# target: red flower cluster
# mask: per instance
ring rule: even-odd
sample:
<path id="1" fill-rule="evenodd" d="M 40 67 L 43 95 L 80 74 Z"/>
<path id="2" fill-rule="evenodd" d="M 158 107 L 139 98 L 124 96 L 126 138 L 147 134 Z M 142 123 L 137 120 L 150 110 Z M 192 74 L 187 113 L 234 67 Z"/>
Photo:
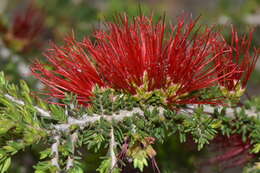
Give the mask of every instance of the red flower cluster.
<path id="1" fill-rule="evenodd" d="M 87 54 L 83 48 L 81 43 L 76 42 L 73 38 L 67 38 L 66 41 L 66 45 L 62 47 L 59 47 L 53 44 L 53 48 L 48 51 L 45 55 L 50 63 L 52 64 L 52 70 L 48 69 L 42 64 L 38 61 L 36 61 L 34 67 L 31 68 L 35 76 L 41 80 L 45 84 L 49 87 L 49 93 L 48 94 L 56 98 L 64 98 L 65 92 L 71 92 L 78 95 L 78 102 L 84 102 L 89 101 L 89 97 L 92 96 L 92 89 L 96 84 L 102 87 L 104 83 L 97 72 L 93 64 L 89 60 Z"/>
<path id="2" fill-rule="evenodd" d="M 243 141 L 241 135 L 237 134 L 234 134 L 229 137 L 221 136 L 219 136 L 214 140 L 216 144 L 215 149 L 219 150 L 214 152 L 221 152 L 216 156 L 212 158 L 207 161 L 207 164 L 214 164 L 214 165 L 218 164 L 222 165 L 223 168 L 229 168 L 234 167 L 245 164 L 255 157 L 255 155 L 250 153 L 250 150 L 252 146 L 249 139 L 245 141 Z"/>
<path id="3" fill-rule="evenodd" d="M 15 49 L 19 51 L 22 51 L 34 42 L 34 47 L 36 38 L 40 36 L 41 31 L 43 30 L 44 16 L 42 10 L 40 9 L 31 1 L 31 3 L 24 9 L 20 11 L 15 12 L 12 22 L 11 27 L 6 30 L 7 31 L 5 35 L 4 41 L 9 45 Z"/>
<path id="4" fill-rule="evenodd" d="M 254 50 L 254 54 L 252 55 L 251 56 L 250 51 L 253 34 L 252 30 L 249 35 L 250 36 L 245 35 L 240 38 L 238 35 L 237 31 L 233 28 L 232 29 L 232 36 L 231 45 L 226 44 L 220 45 L 220 47 L 219 51 L 226 50 L 228 52 L 224 54 L 215 60 L 219 62 L 217 63 L 221 63 L 224 65 L 220 68 L 224 69 L 223 73 L 226 73 L 231 72 L 235 67 L 237 72 L 238 73 L 233 73 L 233 74 L 226 77 L 221 80 L 219 80 L 220 85 L 222 86 L 222 90 L 224 95 L 230 97 L 239 97 L 244 93 L 246 86 L 246 85 L 249 79 L 257 61 L 259 53 L 259 50 L 255 49 Z M 222 73 L 218 75 L 223 75 Z"/>
<path id="5" fill-rule="evenodd" d="M 15 15 L 13 21 L 12 29 L 12 33 L 16 38 L 23 39 L 28 39 L 32 40 L 33 39 L 41 32 L 43 24 L 44 18 L 42 13 L 41 10 L 36 7 L 32 4 L 30 4 L 24 11 L 18 12 Z"/>
<path id="6" fill-rule="evenodd" d="M 54 46 L 46 55 L 50 63 L 50 68 L 37 61 L 32 68 L 33 74 L 49 87 L 48 95 L 63 99 L 65 92 L 71 92 L 77 95 L 80 102 L 88 101 L 92 93 L 92 89 L 95 84 L 104 87 L 110 87 L 125 92 L 133 94 L 137 99 L 144 100 L 148 99 L 152 96 L 156 95 L 161 98 L 163 104 L 185 104 L 196 103 L 201 104 L 203 103 L 214 104 L 222 102 L 213 98 L 205 100 L 201 98 L 197 91 L 215 86 L 219 83 L 231 90 L 228 83 L 236 77 L 236 81 L 240 81 L 243 74 L 247 74 L 242 86 L 244 86 L 252 71 L 256 60 L 256 56 L 250 56 L 249 51 L 251 39 L 242 39 L 241 44 L 237 41 L 237 35 L 233 31 L 234 43 L 230 45 L 225 41 L 220 33 L 209 27 L 202 29 L 196 25 L 197 21 L 191 20 L 186 23 L 184 17 L 179 19 L 177 25 L 168 28 L 163 19 L 156 22 L 151 18 L 143 16 L 136 17 L 131 20 L 126 16 L 119 16 L 115 23 L 106 23 L 106 30 L 96 31 L 94 35 L 95 40 L 94 42 L 89 38 L 85 38 L 82 42 L 78 42 L 72 37 L 65 40 L 67 44 L 64 47 Z M 232 59 L 234 55 L 237 59 L 244 58 L 242 65 Z"/>

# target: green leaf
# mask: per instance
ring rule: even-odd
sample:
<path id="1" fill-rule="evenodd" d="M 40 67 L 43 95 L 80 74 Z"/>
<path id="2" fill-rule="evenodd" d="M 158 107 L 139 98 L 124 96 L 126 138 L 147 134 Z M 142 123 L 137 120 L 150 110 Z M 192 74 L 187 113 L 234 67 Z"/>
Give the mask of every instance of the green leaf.
<path id="1" fill-rule="evenodd" d="M 0 75 L 0 86 L 7 84 L 6 83 L 5 77 L 3 72 L 1 70 Z"/>
<path id="2" fill-rule="evenodd" d="M 3 147 L 6 151 L 11 153 L 12 152 L 16 152 L 18 150 L 12 146 L 3 146 Z"/>
<path id="3" fill-rule="evenodd" d="M 215 122 L 211 124 L 211 128 L 217 129 L 215 128 L 220 128 L 222 124 L 222 120 L 216 120 Z"/>
<path id="4" fill-rule="evenodd" d="M 9 120 L 0 120 L 0 135 L 7 133 L 7 131 L 8 131 L 15 126 L 15 123 Z"/>
<path id="5" fill-rule="evenodd" d="M 111 159 L 106 159 L 102 161 L 99 167 L 98 169 L 97 167 L 97 171 L 100 173 L 109 173 L 110 171 Z"/>
<path id="6" fill-rule="evenodd" d="M 252 150 L 252 152 L 256 154 L 260 152 L 260 143 L 256 143 L 258 144 L 255 144 Z"/>
<path id="7" fill-rule="evenodd" d="M 36 170 L 35 169 L 35 173 L 55 173 L 57 172 L 57 168 L 56 167 L 52 165 L 50 161 L 42 161 L 44 162 L 39 162 L 37 165 L 33 166 Z"/>
<path id="8" fill-rule="evenodd" d="M 29 92 L 30 94 L 30 90 L 29 87 L 25 81 L 21 80 L 20 83 L 21 89 L 23 92 L 28 94 Z"/>
<path id="9" fill-rule="evenodd" d="M 133 161 L 134 167 L 134 168 L 138 168 L 142 173 L 143 171 L 144 166 L 148 166 L 148 163 L 145 157 L 137 157 L 139 158 L 134 158 L 134 163 Z"/>
<path id="10" fill-rule="evenodd" d="M 48 148 L 45 150 L 40 152 L 40 158 L 41 160 L 46 158 L 50 156 L 51 156 L 52 152 L 51 154 L 51 150 L 52 149 Z"/>
<path id="11" fill-rule="evenodd" d="M 11 159 L 12 158 L 8 157 L 1 166 L 1 171 L 0 169 L 1 173 L 2 173 L 6 172 L 10 166 L 11 164 Z"/>
<path id="12" fill-rule="evenodd" d="M 84 173 L 84 170 L 81 168 L 77 166 L 75 167 L 74 167 L 67 172 L 69 173 Z"/>

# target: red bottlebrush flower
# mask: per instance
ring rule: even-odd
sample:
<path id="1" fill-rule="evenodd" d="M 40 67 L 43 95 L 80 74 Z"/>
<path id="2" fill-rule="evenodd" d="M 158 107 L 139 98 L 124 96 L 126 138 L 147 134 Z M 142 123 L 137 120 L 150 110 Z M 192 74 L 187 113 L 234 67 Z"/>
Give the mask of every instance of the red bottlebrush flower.
<path id="1" fill-rule="evenodd" d="M 215 145 L 215 149 L 219 151 L 219 155 L 216 156 L 210 159 L 205 163 L 208 164 L 220 164 L 224 168 L 236 167 L 237 166 L 242 165 L 248 162 L 255 157 L 255 155 L 250 153 L 250 150 L 252 146 L 249 139 L 245 141 L 243 141 L 241 135 L 237 134 L 235 134 L 228 137 L 224 136 L 220 136 L 216 137 L 214 141 Z"/>
<path id="2" fill-rule="evenodd" d="M 24 10 L 16 13 L 14 17 L 12 26 L 11 31 L 14 37 L 18 39 L 21 39 L 32 40 L 39 35 L 42 30 L 44 18 L 42 11 L 38 8 L 32 3 Z"/>
<path id="3" fill-rule="evenodd" d="M 55 98 L 64 98 L 66 92 L 71 92 L 77 95 L 77 100 L 81 103 L 85 104 L 89 101 L 89 97 L 92 96 L 92 89 L 94 85 L 104 86 L 104 84 L 101 80 L 93 65 L 88 61 L 88 56 L 80 43 L 77 43 L 74 38 L 75 37 L 71 37 L 66 39 L 66 46 L 60 47 L 53 45 L 52 48 L 45 55 L 50 63 L 51 66 L 46 65 L 36 61 L 34 65 L 31 69 L 34 75 L 38 78 L 49 88 L 46 94 Z"/>
<path id="4" fill-rule="evenodd" d="M 94 34 L 95 42 L 92 42 L 89 38 L 85 38 L 83 42 L 77 42 L 73 39 L 66 40 L 67 44 L 64 48 L 55 46 L 47 56 L 48 59 L 54 69 L 49 71 L 40 63 L 36 63 L 32 69 L 36 77 L 50 87 L 50 95 L 55 97 L 62 98 L 66 92 L 71 92 L 78 95 L 81 101 L 87 101 L 92 91 L 92 86 L 95 84 L 112 88 L 125 92 L 133 94 L 136 98 L 142 101 L 148 100 L 155 95 L 160 99 L 161 103 L 168 105 L 187 104 L 192 103 L 203 104 L 201 103 L 216 104 L 222 100 L 207 99 L 207 100 L 201 98 L 197 91 L 214 86 L 220 80 L 236 72 L 236 68 L 230 69 L 229 73 L 224 73 L 223 65 L 223 61 L 214 61 L 228 51 L 223 49 L 218 52 L 214 51 L 222 44 L 220 33 L 214 32 L 211 27 L 204 30 L 195 30 L 196 21 L 191 20 L 188 24 L 185 24 L 184 18 L 180 19 L 177 25 L 171 28 L 172 33 L 167 32 L 167 27 L 162 19 L 155 23 L 152 18 L 143 16 L 135 17 L 131 22 L 127 16 L 120 16 L 116 23 L 107 23 L 107 30 L 102 31 L 98 31 Z"/>
<path id="5" fill-rule="evenodd" d="M 219 80 L 220 86 L 221 84 L 221 89 L 224 95 L 230 97 L 238 97 L 242 96 L 245 90 L 246 86 L 247 83 L 251 75 L 251 74 L 255 67 L 255 65 L 259 56 L 259 50 L 255 49 L 254 48 L 254 52 L 253 56 L 250 52 L 253 34 L 252 30 L 249 35 L 245 35 L 241 37 L 239 37 L 237 32 L 233 27 L 232 29 L 232 37 L 231 44 L 223 43 L 221 50 L 222 49 L 231 50 L 229 51 L 218 58 L 215 60 L 220 61 L 222 61 L 224 66 L 225 67 L 222 67 L 224 73 L 228 73 L 235 68 L 237 69 L 238 73 L 235 73 L 231 75 L 229 75 L 225 78 Z"/>
<path id="6" fill-rule="evenodd" d="M 30 45 L 31 47 L 31 45 L 35 46 L 35 43 L 39 44 L 41 44 L 34 41 L 41 35 L 39 34 L 43 31 L 44 16 L 42 10 L 37 7 L 36 6 L 32 1 L 26 8 L 20 11 L 15 12 L 12 22 L 11 27 L 10 27 L 5 35 L 4 42 L 5 40 L 6 44 L 12 47 L 16 50 L 18 51 L 22 51 L 28 47 Z"/>
<path id="7" fill-rule="evenodd" d="M 152 94 L 157 94 L 163 98 L 163 102 L 176 104 L 195 103 L 214 103 L 212 102 L 199 100 L 197 95 L 186 97 L 190 93 L 213 86 L 217 80 L 224 78 L 227 74 L 216 77 L 216 72 L 223 72 L 221 68 L 222 63 L 216 64 L 216 67 L 209 68 L 214 60 L 224 53 L 224 51 L 216 53 L 214 51 L 215 44 L 219 44 L 218 39 L 218 33 L 214 33 L 210 27 L 201 32 L 197 31 L 196 35 L 191 33 L 195 30 L 196 21 L 192 21 L 185 25 L 184 18 L 180 19 L 177 26 L 172 27 L 173 33 L 167 35 L 165 21 L 160 21 L 156 23 L 150 18 L 142 16 L 137 18 L 131 23 L 126 16 L 121 17 L 118 23 L 107 23 L 108 31 L 100 31 L 95 34 L 96 42 L 91 42 L 88 38 L 84 40 L 84 44 L 97 64 L 97 68 L 99 72 L 109 85 L 111 87 L 131 93 L 142 99 L 148 99 Z"/>

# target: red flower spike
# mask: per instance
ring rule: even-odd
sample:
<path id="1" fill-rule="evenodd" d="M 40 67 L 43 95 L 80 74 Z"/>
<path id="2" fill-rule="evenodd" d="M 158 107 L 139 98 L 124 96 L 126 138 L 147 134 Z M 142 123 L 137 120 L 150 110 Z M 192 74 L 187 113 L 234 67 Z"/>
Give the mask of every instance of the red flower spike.
<path id="1" fill-rule="evenodd" d="M 107 25 L 109 32 L 99 31 L 94 35 L 97 40 L 96 45 L 92 43 L 89 39 L 84 39 L 84 44 L 95 60 L 98 64 L 97 68 L 111 87 L 114 87 L 118 89 L 122 89 L 131 93 L 135 93 L 135 88 L 133 84 L 139 86 L 143 84 L 144 72 L 147 71 L 149 80 L 159 82 L 150 82 L 149 87 L 150 90 L 164 86 L 164 78 L 165 74 L 164 64 L 159 64 L 164 61 L 162 55 L 164 34 L 165 26 L 162 21 L 153 26 L 151 18 L 141 17 L 135 19 L 131 25 L 125 15 L 120 20 L 121 24 L 108 23 Z"/>
<path id="2" fill-rule="evenodd" d="M 212 165 L 219 164 L 223 166 L 223 168 L 227 168 L 234 167 L 245 164 L 255 157 L 255 155 L 250 153 L 250 150 L 252 146 L 249 139 L 248 139 L 244 142 L 241 135 L 237 134 L 234 134 L 229 137 L 221 136 L 216 137 L 215 140 L 216 147 L 215 149 L 219 151 L 219 155 L 209 159 L 205 164 L 204 162 L 205 165 L 212 164 Z"/>
<path id="3" fill-rule="evenodd" d="M 36 77 L 45 83 L 50 89 L 49 95 L 63 99 L 65 92 L 71 92 L 78 95 L 80 101 L 88 101 L 91 95 L 93 85 L 104 86 L 132 94 L 141 101 L 147 100 L 154 95 L 158 96 L 163 104 L 175 106 L 179 104 L 220 104 L 223 98 L 202 99 L 196 92 L 217 85 L 218 81 L 226 82 L 229 77 L 240 72 L 236 66 L 229 66 L 229 72 L 223 65 L 224 61 L 219 60 L 230 52 L 232 52 L 232 46 L 227 49 L 220 49 L 224 42 L 220 33 L 214 32 L 212 28 L 200 29 L 195 30 L 197 21 L 191 20 L 185 25 L 184 17 L 178 20 L 178 24 L 171 28 L 172 33 L 167 35 L 166 26 L 163 19 L 156 22 L 151 18 L 143 16 L 136 17 L 131 20 L 126 16 L 118 16 L 117 23 L 106 23 L 106 30 L 98 31 L 94 34 L 95 42 L 91 42 L 90 38 L 85 38 L 83 42 L 77 42 L 72 38 L 66 40 L 67 44 L 63 47 L 53 46 L 53 48 L 46 56 L 54 70 L 49 70 L 40 63 L 36 62 L 32 69 Z"/>
<path id="4" fill-rule="evenodd" d="M 31 3 L 26 9 L 20 12 L 17 12 L 14 17 L 12 26 L 11 31 L 12 35 L 17 39 L 26 40 L 32 40 L 39 35 L 42 30 L 43 26 L 44 17 L 41 10 L 40 9 L 36 7 L 34 3 Z"/>
<path id="5" fill-rule="evenodd" d="M 33 48 L 34 47 L 40 47 L 44 44 L 39 40 L 41 31 L 43 30 L 44 16 L 42 10 L 36 7 L 33 0 L 32 0 L 28 6 L 24 9 L 21 11 L 15 12 L 11 27 L 7 29 L 3 39 L 6 45 L 19 52 L 25 52 Z"/>
<path id="6" fill-rule="evenodd" d="M 74 37 L 70 37 L 65 40 L 66 41 L 66 45 L 62 47 L 59 47 L 53 44 L 52 47 L 45 55 L 50 63 L 50 66 L 45 65 L 37 61 L 36 61 L 31 69 L 34 75 L 39 79 L 47 86 L 49 92 L 44 94 L 57 98 L 64 98 L 66 92 L 71 92 L 77 95 L 77 99 L 79 102 L 87 105 L 90 96 L 92 96 L 92 90 L 95 85 L 104 86 L 104 84 L 99 77 L 93 65 L 88 60 L 88 56 L 80 44 L 75 41 Z"/>
<path id="7" fill-rule="evenodd" d="M 221 55 L 225 53 L 225 51 L 214 53 L 214 45 L 219 43 L 218 33 L 214 33 L 210 27 L 201 32 L 197 31 L 197 35 L 191 33 L 195 30 L 196 21 L 191 20 L 189 24 L 185 24 L 184 18 L 180 19 L 176 28 L 171 29 L 176 32 L 170 36 L 168 40 L 165 39 L 166 35 L 165 31 L 166 27 L 163 20 L 156 23 L 150 18 L 142 16 L 133 19 L 132 24 L 126 16 L 121 16 L 119 24 L 111 23 L 108 24 L 108 31 L 100 31 L 95 34 L 96 42 L 92 43 L 88 38 L 84 40 L 84 44 L 94 59 L 97 63 L 97 69 L 107 82 L 109 86 L 118 89 L 134 94 L 143 99 L 148 98 L 155 91 L 164 97 L 164 102 L 174 104 L 199 103 L 216 103 L 213 101 L 200 101 L 197 96 L 193 96 L 186 99 L 179 99 L 182 97 L 186 97 L 189 93 L 213 86 L 218 81 L 231 73 L 235 72 L 235 68 L 228 74 L 224 74 L 216 77 L 215 73 L 224 71 L 220 68 L 223 65 L 219 62 L 215 67 L 209 68 L 213 61 Z"/>
<path id="8" fill-rule="evenodd" d="M 229 51 L 218 58 L 217 61 L 222 61 L 221 63 L 225 66 L 221 68 L 223 69 L 224 67 L 224 73 L 229 73 L 234 67 L 237 69 L 238 73 L 234 73 L 230 75 L 223 79 L 219 80 L 220 85 L 222 86 L 222 90 L 224 95 L 230 97 L 238 97 L 242 96 L 245 90 L 246 86 L 247 83 L 251 75 L 251 74 L 255 67 L 255 65 L 259 56 L 259 50 L 255 49 L 254 48 L 254 53 L 252 56 L 250 52 L 253 34 L 253 31 L 250 32 L 248 36 L 246 35 L 241 36 L 243 37 L 239 37 L 237 32 L 233 27 L 232 30 L 232 37 L 231 44 L 223 43 L 222 49 L 230 50 Z"/>

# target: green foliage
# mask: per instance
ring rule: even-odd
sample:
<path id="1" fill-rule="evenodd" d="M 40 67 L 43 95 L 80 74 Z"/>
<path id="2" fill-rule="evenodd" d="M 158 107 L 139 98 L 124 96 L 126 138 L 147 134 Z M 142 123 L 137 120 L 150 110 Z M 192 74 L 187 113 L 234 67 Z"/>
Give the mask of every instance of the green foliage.
<path id="1" fill-rule="evenodd" d="M 246 103 L 242 110 L 237 110 L 235 117 L 229 117 L 225 108 L 216 110 L 213 114 L 207 114 L 203 108 L 196 108 L 195 113 L 177 112 L 186 108 L 185 105 L 178 106 L 175 110 L 169 110 L 164 105 L 165 95 L 174 92 L 175 86 L 167 91 L 158 90 L 153 93 L 140 92 L 138 97 L 149 98 L 141 102 L 137 98 L 122 92 L 106 89 L 96 88 L 92 101 L 92 106 L 87 108 L 78 105 L 74 96 L 69 93 L 64 100 L 60 100 L 65 106 L 47 103 L 30 91 L 33 85 L 28 86 L 23 80 L 18 86 L 7 82 L 11 80 L 18 85 L 21 75 L 17 67 L 22 59 L 15 60 L 15 55 L 10 55 L 6 59 L 1 59 L 0 67 L 7 75 L 8 81 L 4 77 L 0 72 L 0 172 L 7 172 L 9 167 L 16 161 L 12 158 L 19 153 L 40 143 L 43 147 L 39 149 L 39 162 L 34 167 L 36 173 L 55 173 L 59 171 L 74 173 L 86 172 L 86 167 L 96 167 L 81 161 L 81 156 L 92 157 L 86 151 L 95 150 L 95 158 L 109 148 L 111 124 L 115 129 L 114 134 L 117 145 L 115 151 L 117 156 L 121 153 L 124 145 L 128 144 L 127 150 L 135 151 L 118 160 L 118 166 L 123 167 L 126 161 L 131 160 L 134 167 L 143 170 L 150 160 L 148 153 L 154 150 L 154 144 L 166 142 L 175 135 L 180 139 L 172 138 L 177 143 L 182 142 L 178 146 L 169 144 L 164 148 L 173 148 L 178 151 L 176 162 L 180 163 L 186 167 L 185 163 L 179 162 L 179 155 L 186 157 L 187 162 L 195 162 L 194 157 L 186 156 L 181 149 L 186 147 L 185 142 L 189 142 L 189 138 L 194 141 L 200 151 L 211 143 L 213 138 L 219 135 L 230 136 L 237 133 L 242 136 L 244 140 L 250 139 L 251 145 L 251 151 L 258 159 L 260 151 L 260 119 L 244 112 L 248 110 L 260 111 L 260 98 L 254 98 Z M 135 0 L 88 1 L 76 0 L 52 0 L 47 2 L 43 0 L 37 0 L 37 4 L 41 6 L 46 16 L 45 27 L 43 34 L 46 40 L 50 38 L 60 41 L 65 35 L 73 30 L 81 38 L 90 32 L 104 20 L 114 18 L 115 13 L 127 12 L 129 16 L 135 16 L 140 13 L 138 5 Z M 225 15 L 241 28 L 246 28 L 245 17 L 258 11 L 260 0 L 248 0 L 240 4 L 234 0 L 220 0 L 220 16 Z M 136 108 L 142 109 L 143 113 L 136 113 L 119 121 L 108 121 L 104 117 L 94 123 L 78 124 L 70 124 L 72 119 L 80 120 L 86 118 L 84 115 L 94 116 L 111 116 L 120 115 L 121 110 L 132 111 Z M 51 161 L 54 157 L 51 147 L 54 142 L 53 137 L 57 134 L 61 136 L 59 148 L 59 163 L 62 170 L 52 165 Z M 108 151 L 97 171 L 103 173 L 108 172 L 120 172 L 119 168 L 115 168 L 111 171 L 111 160 Z M 223 96 L 220 89 L 216 87 L 211 90 L 202 90 L 191 94 L 203 94 L 202 98 L 209 98 Z M 259 173 L 259 161 L 245 168 L 244 173 Z M 143 14 L 150 15 L 151 9 L 142 1 L 141 6 Z M 155 143 L 143 148 L 144 140 L 150 137 L 155 138 Z M 68 158 L 73 158 L 73 167 L 66 171 L 66 165 Z M 152 10 L 155 18 L 161 15 L 155 14 L 162 4 L 156 4 Z M 71 139 L 71 134 L 78 132 L 78 140 L 74 144 Z M 259 84 L 260 77 L 254 72 L 252 82 Z M 4 21 L 0 18 L 0 30 L 7 26 L 8 20 Z M 70 127 L 58 131 L 55 126 L 66 124 Z M 39 113 L 38 108 L 50 114 L 50 117 L 43 116 Z M 18 101 L 22 101 L 24 106 L 7 98 L 7 94 Z M 253 39 L 258 42 L 257 31 Z M 16 1 L 20 4 L 24 3 L 17 0 L 13 0 L 9 5 Z M 19 49 L 20 45 L 15 43 L 14 47 Z M 174 172 L 170 170 L 162 170 L 162 172 Z M 171 9 L 167 7 L 166 11 L 171 13 Z M 30 78 L 29 83 L 35 84 Z M 25 60 L 33 56 L 29 55 Z M 101 6 L 102 11 L 98 10 Z"/>
<path id="2" fill-rule="evenodd" d="M 3 173 L 7 171 L 11 164 L 11 158 L 9 157 L 5 158 L 4 159 L 2 158 L 1 157 L 1 162 L 0 169 L 1 173 Z"/>
<path id="3" fill-rule="evenodd" d="M 87 145 L 87 149 L 91 149 L 94 148 L 94 150 L 96 153 L 99 149 L 100 150 L 102 143 L 106 142 L 105 141 L 105 138 L 102 133 L 97 132 L 93 131 L 89 131 L 91 130 L 87 131 L 84 135 L 83 143 Z M 103 131 L 103 129 L 99 130 L 97 131 Z"/>
<path id="4" fill-rule="evenodd" d="M 111 158 L 105 158 L 101 163 L 98 169 L 96 170 L 100 173 L 120 173 L 121 169 L 117 168 L 111 168 Z"/>
<path id="5" fill-rule="evenodd" d="M 243 171 L 243 173 L 260 173 L 260 162 L 257 162 L 252 165 L 250 165 L 246 167 L 245 168 Z"/>
<path id="6" fill-rule="evenodd" d="M 74 167 L 67 172 L 69 173 L 84 173 L 83 169 L 80 167 L 76 166 Z"/>
<path id="7" fill-rule="evenodd" d="M 253 153 L 259 153 L 260 151 L 260 143 L 256 143 L 258 144 L 255 144 L 252 150 Z"/>
<path id="8" fill-rule="evenodd" d="M 23 80 L 19 86 L 11 84 L 6 80 L 2 72 L 0 78 L 0 134 L 1 138 L 0 145 L 0 167 L 2 172 L 6 172 L 10 166 L 12 156 L 23 150 L 27 147 L 32 146 L 40 142 L 48 145 L 40 152 L 38 164 L 34 166 L 36 173 L 66 171 L 72 173 L 79 173 L 84 172 L 81 162 L 81 153 L 78 149 L 82 147 L 87 150 L 92 150 L 96 152 L 105 149 L 109 151 L 97 169 L 101 173 L 107 173 L 112 171 L 114 173 L 120 172 L 121 168 L 126 160 L 132 160 L 133 167 L 143 171 L 149 161 L 154 159 L 157 153 L 153 146 L 156 143 L 162 143 L 170 136 L 175 135 L 179 135 L 180 142 L 187 142 L 187 137 L 191 137 L 197 145 L 198 150 L 203 149 L 206 144 L 210 144 L 213 139 L 218 135 L 229 136 L 233 134 L 240 134 L 245 142 L 250 136 L 250 141 L 252 145 L 252 153 L 258 154 L 260 151 L 260 120 L 259 116 L 251 116 L 247 110 L 251 110 L 255 109 L 258 111 L 259 100 L 257 98 L 247 102 L 244 107 L 235 110 L 234 116 L 228 116 L 227 110 L 231 108 L 215 109 L 214 113 L 208 113 L 203 105 L 193 109 L 192 114 L 169 109 L 162 104 L 156 105 L 158 94 L 151 95 L 147 103 L 143 100 L 139 100 L 129 94 L 107 88 L 95 88 L 90 106 L 84 107 L 78 104 L 75 96 L 68 94 L 65 99 L 59 101 L 64 105 L 54 104 L 47 104 L 39 98 L 33 97 L 29 88 Z M 111 125 L 114 130 L 114 151 L 112 152 L 110 148 L 111 142 Z M 121 155 L 121 157 L 116 157 L 117 161 L 115 167 L 111 168 L 112 160 L 111 152 L 115 155 Z M 189 109 L 184 106 L 178 109 Z M 57 163 L 54 159 L 58 156 Z"/>
<path id="9" fill-rule="evenodd" d="M 217 129 L 219 126 L 220 121 L 213 119 L 207 115 L 206 116 L 203 112 L 203 109 L 200 109 L 191 117 L 186 118 L 183 122 L 183 125 L 185 129 L 184 132 L 186 133 L 190 133 L 193 137 L 194 141 L 198 144 L 198 150 L 201 150 L 205 144 L 209 144 L 209 141 L 213 139 L 217 133 L 216 127 Z"/>
<path id="10" fill-rule="evenodd" d="M 36 165 L 34 166 L 35 170 L 35 173 L 56 173 L 57 169 L 56 167 L 52 165 L 50 161 L 43 161 L 41 162 L 40 162 Z"/>

